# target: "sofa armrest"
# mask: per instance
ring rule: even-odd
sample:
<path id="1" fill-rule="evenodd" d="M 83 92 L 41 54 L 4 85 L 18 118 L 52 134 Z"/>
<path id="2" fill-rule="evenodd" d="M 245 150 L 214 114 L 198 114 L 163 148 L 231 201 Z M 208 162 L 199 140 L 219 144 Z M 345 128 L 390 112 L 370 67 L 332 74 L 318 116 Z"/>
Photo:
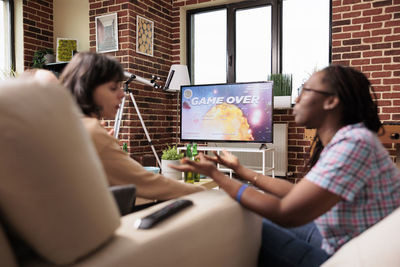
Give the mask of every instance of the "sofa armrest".
<path id="1" fill-rule="evenodd" d="M 109 189 L 110 191 L 113 195 L 122 216 L 126 215 L 132 212 L 135 203 L 136 197 L 136 187 L 132 184 L 128 184 L 130 185 L 126 185 L 110 186 Z"/>
<path id="2" fill-rule="evenodd" d="M 80 266 L 133 266 L 150 267 L 154 266 L 217 267 L 251 267 L 257 265 L 258 254 L 261 241 L 261 217 L 243 207 L 231 198 L 222 190 L 209 190 L 181 197 L 193 201 L 194 204 L 148 230 L 139 230 L 134 227 L 135 221 L 159 209 L 172 201 L 167 201 L 138 212 L 133 213 L 121 218 L 121 225 L 117 230 L 116 235 L 100 250 L 76 264 Z"/>
<path id="3" fill-rule="evenodd" d="M 400 233 L 399 227 L 400 221 L 400 208 L 397 208 L 396 210 L 376 224 L 348 242 L 342 247 L 329 259 L 321 266 L 326 267 L 373 267 L 377 266 L 394 267 L 400 266 L 400 239 L 398 237 Z"/>

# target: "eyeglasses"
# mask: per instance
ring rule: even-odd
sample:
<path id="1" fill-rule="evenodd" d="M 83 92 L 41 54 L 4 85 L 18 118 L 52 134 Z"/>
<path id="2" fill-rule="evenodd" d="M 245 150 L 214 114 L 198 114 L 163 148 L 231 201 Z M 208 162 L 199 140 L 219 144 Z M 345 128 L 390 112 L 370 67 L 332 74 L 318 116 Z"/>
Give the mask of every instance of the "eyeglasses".
<path id="1" fill-rule="evenodd" d="M 319 90 L 303 87 L 300 89 L 299 96 L 300 97 L 302 96 L 304 92 L 313 92 L 321 94 L 328 96 L 336 95 L 333 93 Z"/>

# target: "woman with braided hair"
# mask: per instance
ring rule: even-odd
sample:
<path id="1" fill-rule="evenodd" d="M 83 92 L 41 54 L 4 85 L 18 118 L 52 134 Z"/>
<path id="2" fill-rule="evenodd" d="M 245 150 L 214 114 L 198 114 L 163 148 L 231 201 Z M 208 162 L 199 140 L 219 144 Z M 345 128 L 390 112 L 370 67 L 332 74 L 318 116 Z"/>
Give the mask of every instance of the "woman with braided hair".
<path id="1" fill-rule="evenodd" d="M 213 178 L 221 188 L 245 207 L 263 216 L 262 243 L 259 255 L 259 266 L 319 266 L 347 242 L 384 218 L 400 205 L 400 173 L 377 137 L 381 125 L 376 105 L 371 96 L 371 85 L 365 75 L 353 68 L 333 65 L 315 73 L 306 81 L 293 109 L 296 125 L 316 129 L 315 146 L 308 165 L 310 170 L 301 181 L 295 184 L 282 179 L 276 179 L 259 174 L 241 165 L 236 157 L 226 151 L 221 155 L 209 156 L 201 155 L 199 162 L 183 159 L 184 164 L 174 168 L 184 171 L 195 171 Z M 234 170 L 236 174 L 254 185 L 250 186 L 235 179 L 231 179 L 217 170 L 215 163 L 220 163 Z"/>

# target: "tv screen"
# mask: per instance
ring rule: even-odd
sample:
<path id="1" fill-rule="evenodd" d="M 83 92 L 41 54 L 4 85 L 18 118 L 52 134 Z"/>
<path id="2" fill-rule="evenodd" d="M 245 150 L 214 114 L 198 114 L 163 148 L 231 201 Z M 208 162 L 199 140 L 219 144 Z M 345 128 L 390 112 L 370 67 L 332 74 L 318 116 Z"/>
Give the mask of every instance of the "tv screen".
<path id="1" fill-rule="evenodd" d="M 273 139 L 273 82 L 252 82 L 248 83 L 223 84 L 203 85 L 181 86 L 181 99 L 180 112 L 181 110 L 180 136 L 182 141 L 202 141 L 225 142 L 243 142 L 266 143 L 272 143 Z"/>

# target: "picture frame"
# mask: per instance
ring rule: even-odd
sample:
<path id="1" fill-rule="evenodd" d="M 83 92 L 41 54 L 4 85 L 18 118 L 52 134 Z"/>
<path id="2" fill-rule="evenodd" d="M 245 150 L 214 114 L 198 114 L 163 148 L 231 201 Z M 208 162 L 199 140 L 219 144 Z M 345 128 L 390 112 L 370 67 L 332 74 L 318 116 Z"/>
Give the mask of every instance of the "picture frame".
<path id="1" fill-rule="evenodd" d="M 149 56 L 153 56 L 154 52 L 154 22 L 138 15 L 137 14 L 136 41 L 136 51 L 137 53 Z"/>
<path id="2" fill-rule="evenodd" d="M 69 38 L 57 38 L 57 42 L 56 61 L 59 62 L 68 62 L 71 60 L 74 53 L 77 52 L 78 44 L 78 40 Z"/>
<path id="3" fill-rule="evenodd" d="M 117 13 L 112 13 L 114 14 L 109 14 L 95 17 L 96 35 L 96 52 L 101 53 L 118 51 L 118 22 Z"/>

